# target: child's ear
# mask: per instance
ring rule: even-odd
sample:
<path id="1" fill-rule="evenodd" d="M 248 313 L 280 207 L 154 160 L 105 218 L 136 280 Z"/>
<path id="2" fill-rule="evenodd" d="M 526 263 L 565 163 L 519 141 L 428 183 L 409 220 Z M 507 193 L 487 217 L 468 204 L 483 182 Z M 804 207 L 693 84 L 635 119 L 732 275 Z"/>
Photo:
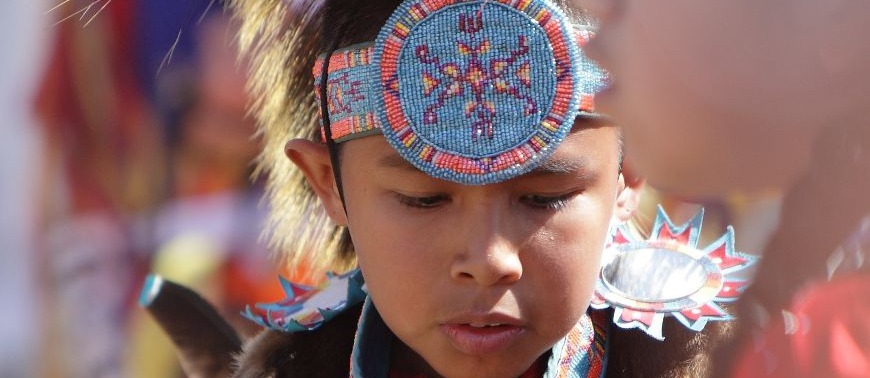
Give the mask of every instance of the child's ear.
<path id="1" fill-rule="evenodd" d="M 622 171 L 620 174 L 620 191 L 617 196 L 615 216 L 622 222 L 629 220 L 634 214 L 638 208 L 642 190 L 645 185 L 645 178 L 637 176 L 628 164 L 624 162 Z"/>
<path id="2" fill-rule="evenodd" d="M 346 226 L 347 220 L 343 205 L 336 185 L 331 161 L 327 147 L 323 144 L 305 139 L 294 139 L 287 142 L 285 146 L 285 154 L 302 172 L 313 190 L 323 203 L 331 219 L 337 224 Z"/>

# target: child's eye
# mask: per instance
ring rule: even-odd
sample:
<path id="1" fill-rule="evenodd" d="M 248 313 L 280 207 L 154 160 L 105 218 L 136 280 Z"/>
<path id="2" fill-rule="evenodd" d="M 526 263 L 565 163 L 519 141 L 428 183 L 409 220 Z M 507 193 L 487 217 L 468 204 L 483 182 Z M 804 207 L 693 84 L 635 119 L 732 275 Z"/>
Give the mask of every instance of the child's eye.
<path id="1" fill-rule="evenodd" d="M 535 195 L 525 195 L 519 198 L 521 203 L 537 208 L 551 210 L 558 210 L 564 208 L 577 193 L 569 193 L 562 195 L 555 196 Z"/>
<path id="2" fill-rule="evenodd" d="M 421 197 L 408 196 L 398 193 L 394 193 L 398 201 L 403 205 L 414 208 L 419 208 L 424 209 L 437 207 L 449 201 L 449 197 L 446 195 L 440 195 Z"/>

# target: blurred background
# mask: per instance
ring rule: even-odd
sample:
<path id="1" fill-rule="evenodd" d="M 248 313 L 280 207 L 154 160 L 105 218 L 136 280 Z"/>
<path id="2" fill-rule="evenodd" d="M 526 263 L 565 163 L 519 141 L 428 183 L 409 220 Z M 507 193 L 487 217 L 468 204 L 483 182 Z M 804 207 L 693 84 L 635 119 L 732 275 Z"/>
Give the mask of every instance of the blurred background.
<path id="1" fill-rule="evenodd" d="M 256 331 L 237 316 L 245 304 L 281 298 L 277 275 L 294 276 L 275 267 L 259 237 L 264 214 L 260 183 L 251 179 L 252 161 L 259 149 L 252 118 L 246 115 L 245 61 L 237 58 L 232 42 L 236 31 L 221 2 L 214 0 L 5 0 L 0 7 L 0 181 L 0 355 L 0 377 L 181 377 L 170 342 L 135 304 L 144 276 L 152 271 L 194 288 L 214 303 L 244 332 Z M 727 203 L 707 203 L 707 232 L 716 238 L 727 224 L 737 225 L 740 250 L 759 251 L 769 229 L 776 221 L 777 195 L 754 199 L 739 198 Z M 644 213 L 653 215 L 655 203 L 664 203 L 677 223 L 689 220 L 698 206 L 650 193 L 644 201 Z"/>
<path id="2" fill-rule="evenodd" d="M 137 293 L 146 274 L 153 271 L 192 287 L 221 308 L 242 330 L 255 331 L 237 316 L 244 304 L 281 298 L 278 274 L 259 238 L 264 209 L 259 182 L 250 180 L 253 159 L 259 148 L 251 118 L 245 115 L 245 62 L 238 59 L 232 43 L 235 31 L 219 0 L 10 0 L 0 5 L 0 136 L 0 330 L 0 377 L 179 377 L 171 345 L 136 305 Z"/>

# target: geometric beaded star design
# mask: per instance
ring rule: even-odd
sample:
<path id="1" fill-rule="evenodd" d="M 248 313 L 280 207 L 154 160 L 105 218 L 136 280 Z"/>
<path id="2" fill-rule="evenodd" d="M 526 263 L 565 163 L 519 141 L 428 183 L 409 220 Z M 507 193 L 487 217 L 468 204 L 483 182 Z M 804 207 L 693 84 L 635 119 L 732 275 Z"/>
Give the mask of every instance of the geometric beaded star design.
<path id="1" fill-rule="evenodd" d="M 464 117 L 471 119 L 471 138 L 475 140 L 482 135 L 491 139 L 494 135 L 494 122 L 497 110 L 496 102 L 485 95 L 489 91 L 514 98 L 521 101 L 522 112 L 525 117 L 537 113 L 538 105 L 535 99 L 528 93 L 531 88 L 530 61 L 524 58 L 529 54 L 528 36 L 516 35 L 516 47 L 506 54 L 499 54 L 491 59 L 486 59 L 492 52 L 491 41 L 481 33 L 483 26 L 482 12 L 474 12 L 470 14 L 460 14 L 459 19 L 458 35 L 460 39 L 456 41 L 456 52 L 461 56 L 469 57 L 467 65 L 463 66 L 432 54 L 428 45 L 417 46 L 415 53 L 420 64 L 431 66 L 432 70 L 425 70 L 422 74 L 425 96 L 433 100 L 424 110 L 423 123 L 429 125 L 436 125 L 438 121 L 438 110 L 445 106 L 447 100 L 464 95 L 466 91 L 471 92 L 471 98 L 464 104 Z M 516 80 L 509 80 L 508 75 L 513 75 Z"/>

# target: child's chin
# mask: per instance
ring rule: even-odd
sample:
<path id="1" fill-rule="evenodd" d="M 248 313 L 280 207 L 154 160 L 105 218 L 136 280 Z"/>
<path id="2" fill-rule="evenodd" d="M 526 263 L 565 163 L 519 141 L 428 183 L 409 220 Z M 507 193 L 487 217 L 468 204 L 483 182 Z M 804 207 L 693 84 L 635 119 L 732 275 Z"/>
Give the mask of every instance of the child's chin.
<path id="1" fill-rule="evenodd" d="M 518 377 L 527 371 L 535 361 L 537 357 L 531 357 L 527 358 L 508 352 L 483 356 L 460 355 L 460 357 L 448 359 L 441 364 L 432 365 L 433 369 L 440 375 L 449 378 L 493 378 Z"/>

